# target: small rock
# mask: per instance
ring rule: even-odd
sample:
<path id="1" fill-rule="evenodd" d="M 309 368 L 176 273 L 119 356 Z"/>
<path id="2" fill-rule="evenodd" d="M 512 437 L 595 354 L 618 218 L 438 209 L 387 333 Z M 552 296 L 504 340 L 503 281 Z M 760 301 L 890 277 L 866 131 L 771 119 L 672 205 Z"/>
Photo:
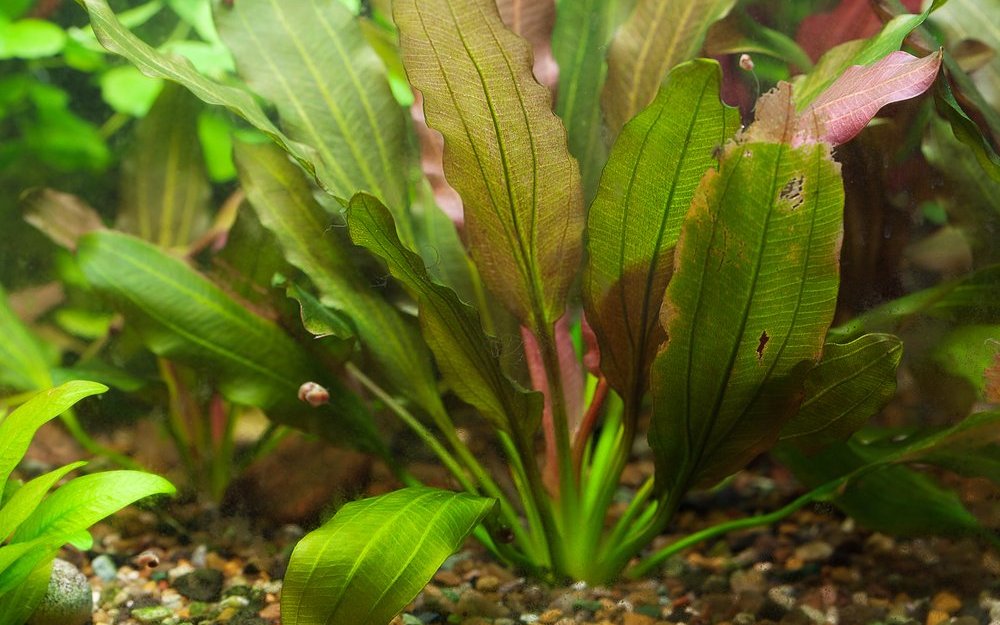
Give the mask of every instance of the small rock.
<path id="1" fill-rule="evenodd" d="M 90 620 L 93 610 L 93 600 L 92 591 L 86 578 L 75 566 L 65 560 L 57 559 L 53 562 L 52 570 L 47 590 L 40 604 L 28 621 L 27 625 L 81 625 Z"/>
<path id="2" fill-rule="evenodd" d="M 762 571 L 755 569 L 741 570 L 734 571 L 730 577 L 729 582 L 730 588 L 734 593 L 753 592 L 764 592 L 766 585 L 765 575 Z"/>
<path id="3" fill-rule="evenodd" d="M 949 619 L 949 615 L 947 613 L 939 610 L 935 610 L 931 609 L 928 614 L 925 623 L 927 625 L 939 625 Z"/>
<path id="4" fill-rule="evenodd" d="M 495 592 L 499 589 L 500 583 L 499 578 L 493 575 L 485 575 L 476 579 L 475 586 L 476 590 L 483 592 Z"/>
<path id="5" fill-rule="evenodd" d="M 102 554 L 91 560 L 91 566 L 94 574 L 102 580 L 109 583 L 115 579 L 117 572 L 117 567 L 111 557 L 106 554 Z"/>
<path id="6" fill-rule="evenodd" d="M 223 572 L 213 569 L 198 569 L 177 578 L 172 585 L 179 593 L 190 599 L 198 601 L 218 601 L 221 593 L 223 582 Z"/>
<path id="7" fill-rule="evenodd" d="M 657 620 L 649 616 L 637 613 L 625 613 L 623 620 L 623 625 L 654 625 Z"/>
<path id="8" fill-rule="evenodd" d="M 557 622 L 562 616 L 562 611 L 558 609 L 549 609 L 540 614 L 539 617 L 538 622 L 546 625 L 551 625 Z"/>
<path id="9" fill-rule="evenodd" d="M 931 606 L 932 610 L 937 610 L 951 615 L 959 611 L 962 607 L 962 601 L 955 595 L 947 591 L 943 591 L 936 594 L 931 601 Z"/>
<path id="10" fill-rule="evenodd" d="M 150 606 L 148 607 L 136 608 L 131 611 L 131 617 L 141 623 L 157 623 L 173 615 L 171 609 L 161 606 Z"/>
<path id="11" fill-rule="evenodd" d="M 830 544 L 820 541 L 814 541 L 800 546 L 795 549 L 795 557 L 804 562 L 827 560 L 833 554 L 834 550 Z"/>

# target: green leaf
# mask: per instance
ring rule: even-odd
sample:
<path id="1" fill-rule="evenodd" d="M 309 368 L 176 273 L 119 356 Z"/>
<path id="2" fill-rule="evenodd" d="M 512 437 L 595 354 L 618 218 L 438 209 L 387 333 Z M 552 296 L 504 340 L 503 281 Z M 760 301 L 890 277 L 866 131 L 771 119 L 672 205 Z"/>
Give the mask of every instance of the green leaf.
<path id="1" fill-rule="evenodd" d="M 35 433 L 40 426 L 67 410 L 81 399 L 106 391 L 107 387 L 98 383 L 81 381 L 73 381 L 39 393 L 4 418 L 0 423 L 0 492 L 2 492 L 13 469 L 21 461 Z"/>
<path id="2" fill-rule="evenodd" d="M 272 322 L 253 313 L 181 261 L 140 240 L 121 233 L 97 232 L 80 239 L 78 262 L 94 289 L 111 300 L 138 330 L 148 348 L 157 355 L 190 365 L 214 381 L 227 400 L 262 408 L 277 421 L 321 435 L 334 442 L 348 442 L 368 451 L 385 452 L 373 424 L 355 396 L 326 374 L 315 369 L 307 353 Z M 300 384 L 317 379 L 330 390 L 331 406 L 314 410 L 296 399 Z"/>
<path id="3" fill-rule="evenodd" d="M 347 504 L 328 522 L 302 539 L 294 549 L 284 581 L 281 602 L 282 621 L 288 625 L 329 625 L 384 624 L 407 605 L 426 584 L 446 558 L 453 553 L 493 506 L 492 500 L 465 494 L 426 488 L 407 488 L 384 495 Z"/>
<path id="4" fill-rule="evenodd" d="M 135 67 L 128 65 L 111 68 L 100 75 L 99 82 L 103 100 L 117 112 L 140 118 L 147 114 L 163 88 L 163 81 L 143 74 Z"/>
<path id="5" fill-rule="evenodd" d="M 559 67 L 558 95 L 555 110 L 566 126 L 570 153 L 579 161 L 585 205 L 589 205 L 597 191 L 597 185 L 608 154 L 603 135 L 603 119 L 599 100 L 593 96 L 603 87 L 607 72 L 606 49 L 622 13 L 620 5 L 629 3 L 622 0 L 577 0 L 558 3 L 556 23 L 552 35 L 553 54 Z"/>
<path id="6" fill-rule="evenodd" d="M 805 398 L 798 412 L 781 430 L 781 440 L 808 450 L 816 449 L 836 440 L 845 440 L 867 422 L 894 394 L 896 387 L 896 372 L 902 356 L 902 343 L 897 337 L 887 334 L 867 334 L 846 344 L 828 343 L 824 346 L 822 359 L 808 374 L 805 380 Z"/>
<path id="7" fill-rule="evenodd" d="M 915 315 L 926 315 L 953 323 L 971 323 L 1000 324 L 1000 298 L 995 297 L 1000 285 L 1000 265 L 991 265 L 954 280 L 904 296 L 873 309 L 830 331 L 830 340 L 836 342 L 846 342 L 867 332 L 891 330 L 899 326 Z"/>
<path id="8" fill-rule="evenodd" d="M 177 491 L 170 482 L 160 476 L 138 471 L 119 470 L 103 472 L 76 478 L 55 491 L 44 500 L 26 520 L 22 522 L 11 538 L 12 542 L 27 542 L 47 536 L 56 538 L 69 537 L 90 527 L 97 522 L 139 499 L 159 494 L 173 495 Z"/>
<path id="9" fill-rule="evenodd" d="M 0 542 L 10 536 L 24 520 L 28 518 L 56 482 L 68 473 L 86 464 L 86 462 L 81 461 L 69 464 L 44 474 L 28 482 L 16 491 L 0 510 Z"/>
<path id="10" fill-rule="evenodd" d="M 803 110 L 824 91 L 849 67 L 855 65 L 865 66 L 873 63 L 900 49 L 905 38 L 915 29 L 922 24 L 930 13 L 944 2 L 936 0 L 921 14 L 907 14 L 897 16 L 890 20 L 877 35 L 862 41 L 851 41 L 832 48 L 822 56 L 810 73 L 793 82 L 793 95 L 796 107 L 799 111 Z"/>
<path id="11" fill-rule="evenodd" d="M 12 22 L 0 21 L 0 59 L 20 58 L 25 59 L 36 59 L 52 56 L 61 52 L 66 43 L 67 37 L 65 31 L 58 25 L 49 21 L 28 18 Z"/>
<path id="12" fill-rule="evenodd" d="M 530 436 L 538 429 L 541 413 L 541 397 L 536 393 L 527 393 L 517 387 L 505 376 L 480 323 L 479 316 L 473 308 L 461 302 L 452 290 L 433 282 L 427 272 L 422 259 L 400 242 L 391 216 L 375 197 L 359 193 L 350 202 L 348 220 L 352 240 L 375 254 L 386 263 L 391 274 L 405 285 L 418 302 L 420 322 L 424 337 L 436 357 L 444 379 L 460 398 L 476 408 L 497 428 L 520 437 Z"/>
<path id="13" fill-rule="evenodd" d="M 1000 353 L 1000 325 L 977 325 L 973 324 L 954 328 L 949 331 L 935 343 L 930 352 L 930 358 L 946 373 L 964 380 L 975 392 L 979 399 L 989 401 L 985 396 L 986 388 L 985 371 L 993 364 Z"/>
<path id="14" fill-rule="evenodd" d="M 465 209 L 465 231 L 471 254 L 488 288 L 524 323 L 537 330 L 550 326 L 564 314 L 567 295 L 575 277 L 582 249 L 583 213 L 578 167 L 565 145 L 565 129 L 551 110 L 551 94 L 533 79 L 530 44 L 505 28 L 493 0 L 401 0 L 393 3 L 394 17 L 400 31 L 403 60 L 411 83 L 422 92 L 427 123 L 445 137 L 444 167 L 448 182 L 461 194 Z"/>
<path id="15" fill-rule="evenodd" d="M 302 323 L 306 330 L 317 338 L 323 338 L 332 336 L 342 340 L 349 340 L 354 337 L 354 331 L 349 320 L 337 312 L 325 306 L 310 293 L 295 284 L 289 284 L 286 291 L 288 296 L 299 303 Z"/>
<path id="16" fill-rule="evenodd" d="M 608 53 L 608 73 L 601 99 L 609 131 L 614 137 L 628 121 L 649 104 L 670 69 L 697 56 L 702 48 L 709 28 L 712 24 L 726 16 L 735 4 L 736 0 L 689 0 L 683 1 L 639 0 L 634 12 L 615 35 Z"/>
<path id="17" fill-rule="evenodd" d="M 8 386 L 17 390 L 37 390 L 51 385 L 50 367 L 58 363 L 58 354 L 34 335 L 13 312 L 8 303 L 6 293 L 0 284 L 0 333 L 4 337 L 0 342 L 0 385 Z"/>
<path id="18" fill-rule="evenodd" d="M 899 536 L 949 535 L 982 533 L 982 529 L 976 518 L 965 508 L 957 494 L 952 490 L 941 487 L 929 477 L 904 466 L 884 466 L 849 482 L 846 489 L 833 500 L 834 504 L 866 528 Z M 807 487 L 814 487 L 870 464 L 856 443 L 837 443 L 818 455 L 807 455 L 789 445 L 780 445 L 778 459 L 790 467 L 798 479 L 804 482 Z"/>
<path id="19" fill-rule="evenodd" d="M 208 205 L 211 193 L 197 132 L 197 118 L 203 104 L 181 86 L 167 85 L 146 117 L 140 121 L 135 131 L 135 143 L 128 157 L 123 159 L 122 202 L 117 221 L 117 228 L 165 248 L 186 246 L 201 234 L 209 223 Z"/>
<path id="20" fill-rule="evenodd" d="M 625 126 L 613 149 L 588 217 L 588 254 L 583 284 L 587 319 L 599 339 L 602 369 L 611 385 L 636 410 L 648 385 L 649 368 L 657 348 L 665 338 L 657 316 L 672 269 L 673 253 L 684 217 L 702 174 L 716 163 L 714 152 L 730 138 L 739 125 L 738 110 L 724 105 L 720 99 L 721 69 L 715 61 L 699 60 L 681 64 L 671 71 L 652 104 Z"/>
<path id="21" fill-rule="evenodd" d="M 38 563 L 7 593 L 0 594 L 0 625 L 23 625 L 41 603 L 47 591 L 52 568 L 52 563 L 56 554 L 56 549 L 50 549 L 46 557 L 42 557 Z M 7 585 L 7 578 L 0 573 L 0 584 Z"/>
<path id="22" fill-rule="evenodd" d="M 404 114 L 391 93 L 381 61 L 365 40 L 356 17 L 339 0 L 301 0 L 293 3 L 270 0 L 243 0 L 216 10 L 220 36 L 233 53 L 241 77 L 257 93 L 274 103 L 282 124 L 292 138 L 314 148 L 316 176 L 321 185 L 337 197 L 346 199 L 362 189 L 375 194 L 394 210 L 397 221 L 408 226 L 406 209 L 408 205 L 406 131 Z"/>
<path id="23" fill-rule="evenodd" d="M 244 89 L 222 84 L 200 74 L 187 60 L 169 56 L 154 49 L 131 33 L 118 19 L 105 0 L 80 0 L 90 17 L 93 28 L 102 45 L 111 52 L 123 56 L 148 76 L 167 79 L 185 86 L 195 95 L 206 103 L 225 106 L 263 132 L 294 156 L 311 173 L 315 172 L 316 153 L 314 149 L 304 144 L 294 141 L 277 128 L 254 96 Z"/>
<path id="24" fill-rule="evenodd" d="M 831 160 L 828 146 L 816 144 L 794 149 L 782 143 L 731 144 L 718 171 L 710 170 L 703 179 L 685 221 L 675 256 L 675 271 L 667 289 L 661 316 L 668 338 L 652 367 L 653 417 L 648 438 L 656 456 L 658 488 L 675 498 L 690 485 L 712 483 L 735 471 L 775 442 L 781 427 L 799 406 L 805 374 L 820 358 L 824 337 L 833 315 L 839 279 L 838 267 L 844 195 L 838 166 Z"/>
<path id="25" fill-rule="evenodd" d="M 352 264 L 347 245 L 335 236 L 330 224 L 332 217 L 323 210 L 312 196 L 312 190 L 302 172 L 273 146 L 237 142 L 235 157 L 243 187 L 262 224 L 276 236 L 289 262 L 309 276 L 319 291 L 321 303 L 347 316 L 363 346 L 396 392 L 403 394 L 432 414 L 443 414 L 429 353 L 415 328 L 407 324 L 397 311 L 376 292 Z"/>
<path id="26" fill-rule="evenodd" d="M 809 71 L 812 67 L 812 62 L 808 54 L 790 37 L 779 31 L 767 27 L 759 23 L 743 10 L 733 13 L 716 23 L 709 32 L 705 46 L 707 55 L 715 56 L 727 54 L 750 53 L 768 55 L 796 66 L 802 70 Z"/>

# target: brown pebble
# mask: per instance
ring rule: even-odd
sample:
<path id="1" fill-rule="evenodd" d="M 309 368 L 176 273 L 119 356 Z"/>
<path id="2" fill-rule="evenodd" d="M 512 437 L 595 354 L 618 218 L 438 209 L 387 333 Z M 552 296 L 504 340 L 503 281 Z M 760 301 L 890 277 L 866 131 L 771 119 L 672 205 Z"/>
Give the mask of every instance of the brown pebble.
<path id="1" fill-rule="evenodd" d="M 439 570 L 434 576 L 435 581 L 446 586 L 452 587 L 460 585 L 462 580 L 459 575 L 449 570 Z"/>
<path id="2" fill-rule="evenodd" d="M 947 613 L 939 610 L 932 610 L 928 614 L 926 620 L 926 625 L 939 625 L 945 621 L 948 620 L 949 616 Z"/>
<path id="3" fill-rule="evenodd" d="M 631 612 L 624 614 L 623 625 L 655 625 L 656 619 L 646 615 Z"/>
<path id="4" fill-rule="evenodd" d="M 562 618 L 563 612 L 559 609 L 549 609 L 539 615 L 538 622 L 547 625 L 552 625 Z"/>
<path id="5" fill-rule="evenodd" d="M 493 575 L 485 575 L 478 578 L 475 583 L 475 588 L 482 592 L 496 592 L 499 588 L 500 582 L 499 578 Z"/>
<path id="6" fill-rule="evenodd" d="M 962 602 L 958 597 L 948 591 L 943 591 L 936 594 L 931 601 L 931 606 L 932 610 L 940 611 L 950 615 L 958 611 L 962 608 Z"/>

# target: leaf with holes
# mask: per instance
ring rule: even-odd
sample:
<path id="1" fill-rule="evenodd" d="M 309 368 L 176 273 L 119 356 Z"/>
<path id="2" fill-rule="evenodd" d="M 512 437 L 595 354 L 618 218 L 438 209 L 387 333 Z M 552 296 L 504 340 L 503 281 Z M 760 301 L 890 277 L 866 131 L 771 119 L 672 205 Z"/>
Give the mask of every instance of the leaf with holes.
<path id="1" fill-rule="evenodd" d="M 675 272 L 667 289 L 661 316 L 668 339 L 652 365 L 653 414 L 649 436 L 657 461 L 657 487 L 675 497 L 693 484 L 710 484 L 735 471 L 776 442 L 780 429 L 801 403 L 806 372 L 820 359 L 824 338 L 833 315 L 838 285 L 843 190 L 838 167 L 830 158 L 829 147 L 819 144 L 797 149 L 771 142 L 730 145 L 718 172 L 710 170 L 702 180 L 684 224 L 675 255 Z"/>

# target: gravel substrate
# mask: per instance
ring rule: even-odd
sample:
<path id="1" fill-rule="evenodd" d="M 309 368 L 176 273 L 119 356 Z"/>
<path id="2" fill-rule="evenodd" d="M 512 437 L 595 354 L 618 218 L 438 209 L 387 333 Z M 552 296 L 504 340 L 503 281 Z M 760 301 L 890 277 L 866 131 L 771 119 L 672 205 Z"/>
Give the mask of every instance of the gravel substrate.
<path id="1" fill-rule="evenodd" d="M 1000 625 L 1000 555 L 971 539 L 896 539 L 859 528 L 828 506 L 803 509 L 778 525 L 740 532 L 702 545 L 666 562 L 656 576 L 606 587 L 540 585 L 494 563 L 474 543 L 448 560 L 424 591 L 392 625 L 455 623 L 465 625 L 570 624 L 621 625 L 664 625 L 668 623 L 746 625 L 772 623 L 787 625 L 832 624 Z M 67 554 L 89 577 L 95 596 L 94 625 L 157 623 L 165 625 L 196 624 L 268 625 L 280 623 L 280 583 L 292 546 L 304 531 L 295 525 L 264 531 L 239 518 L 222 518 L 208 510 L 181 507 L 170 519 L 147 511 L 129 511 L 97 529 L 94 551 Z M 663 544 L 690 531 L 755 509 L 776 507 L 788 494 L 777 489 L 764 496 L 754 485 L 766 480 L 751 477 L 734 483 L 734 490 L 721 496 L 729 504 L 720 510 L 720 495 L 693 501 L 679 516 Z"/>

